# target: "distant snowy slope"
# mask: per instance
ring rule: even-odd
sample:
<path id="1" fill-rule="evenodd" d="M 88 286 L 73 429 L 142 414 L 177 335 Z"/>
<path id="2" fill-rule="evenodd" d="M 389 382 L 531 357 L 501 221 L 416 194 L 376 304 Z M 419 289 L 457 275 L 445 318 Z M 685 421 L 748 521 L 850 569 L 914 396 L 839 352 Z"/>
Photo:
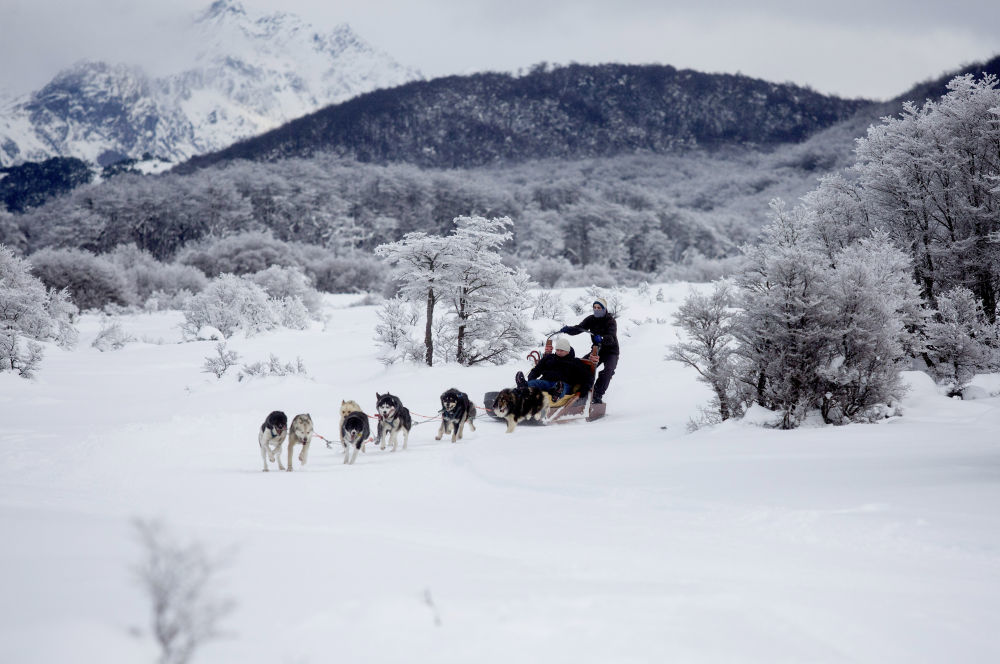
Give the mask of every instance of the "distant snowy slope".
<path id="1" fill-rule="evenodd" d="M 394 86 L 421 77 L 417 71 L 404 67 L 362 40 L 345 23 L 323 33 L 294 15 L 281 12 L 252 16 L 235 0 L 219 0 L 195 18 L 178 46 L 198 44 L 191 67 L 155 78 L 130 65 L 83 61 L 57 75 L 46 87 L 25 97 L 0 103 L 0 166 L 56 156 L 74 156 L 103 164 L 148 153 L 175 161 L 203 152 L 222 148 L 240 139 L 258 134 L 329 104 L 336 103 L 374 89 Z"/>

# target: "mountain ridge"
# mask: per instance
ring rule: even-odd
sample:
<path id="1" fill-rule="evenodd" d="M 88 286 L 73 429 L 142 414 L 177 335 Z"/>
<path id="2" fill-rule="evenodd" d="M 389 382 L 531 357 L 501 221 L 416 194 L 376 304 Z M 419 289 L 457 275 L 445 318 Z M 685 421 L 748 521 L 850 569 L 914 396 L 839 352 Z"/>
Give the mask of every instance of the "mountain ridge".
<path id="1" fill-rule="evenodd" d="M 427 167 L 468 167 L 512 160 L 609 156 L 632 152 L 675 152 L 687 149 L 769 145 L 796 141 L 848 117 L 874 101 L 841 99 L 789 84 L 778 84 L 734 74 L 709 74 L 662 65 L 570 65 L 549 71 L 539 66 L 523 77 L 500 73 L 482 73 L 411 82 L 389 89 L 380 89 L 312 113 L 266 133 L 239 142 L 219 152 L 194 157 L 177 169 L 182 173 L 221 160 L 236 158 L 268 160 L 326 152 L 378 163 L 404 162 Z"/>

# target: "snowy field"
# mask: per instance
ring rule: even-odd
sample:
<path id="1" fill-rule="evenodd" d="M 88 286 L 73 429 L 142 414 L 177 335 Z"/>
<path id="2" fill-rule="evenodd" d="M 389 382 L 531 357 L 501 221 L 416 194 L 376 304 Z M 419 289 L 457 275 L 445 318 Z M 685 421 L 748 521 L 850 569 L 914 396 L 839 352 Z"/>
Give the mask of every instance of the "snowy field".
<path id="1" fill-rule="evenodd" d="M 376 306 L 350 306 L 359 296 L 328 297 L 328 320 L 305 331 L 285 331 L 229 340 L 243 361 L 301 358 L 309 375 L 236 380 L 234 369 L 220 380 L 201 369 L 215 342 L 181 343 L 176 312 L 125 316 L 122 325 L 139 340 L 118 351 L 102 353 L 90 346 L 101 325 L 98 316 L 82 317 L 80 345 L 68 352 L 50 345 L 36 381 L 0 374 L 4 460 L 0 468 L 0 603 L 0 663 L 131 663 L 156 661 L 148 600 L 133 574 L 143 555 L 132 520 L 160 518 L 181 541 L 198 541 L 228 559 L 215 583 L 237 606 L 222 624 L 225 635 L 199 649 L 193 662 L 287 663 L 428 661 L 438 663 L 768 662 L 979 663 L 1000 661 L 1000 397 L 961 402 L 944 398 L 925 375 L 911 372 L 904 416 L 874 425 L 812 426 L 787 433 L 736 422 L 688 435 L 684 425 L 710 397 L 691 370 L 662 360 L 676 333 L 669 323 L 688 286 L 666 285 L 664 303 L 632 291 L 620 322 L 623 353 L 604 420 L 520 428 L 512 435 L 486 416 L 459 444 L 434 440 L 437 423 L 418 424 L 405 451 L 369 449 L 353 466 L 342 465 L 342 454 L 315 441 L 306 467 L 262 474 L 256 432 L 269 410 L 312 414 L 318 434 L 336 439 L 341 399 L 355 399 L 370 413 L 378 390 L 398 394 L 420 421 L 437 413 L 439 393 L 455 385 L 481 404 L 483 392 L 511 385 L 524 360 L 503 367 L 381 366 L 372 340 Z M 976 382 L 988 393 L 1000 394 L 1000 376 L 980 376 Z M 558 324 L 534 321 L 540 339 Z M 579 354 L 587 348 L 582 335 L 573 339 Z M 583 291 L 561 292 L 567 304 Z"/>

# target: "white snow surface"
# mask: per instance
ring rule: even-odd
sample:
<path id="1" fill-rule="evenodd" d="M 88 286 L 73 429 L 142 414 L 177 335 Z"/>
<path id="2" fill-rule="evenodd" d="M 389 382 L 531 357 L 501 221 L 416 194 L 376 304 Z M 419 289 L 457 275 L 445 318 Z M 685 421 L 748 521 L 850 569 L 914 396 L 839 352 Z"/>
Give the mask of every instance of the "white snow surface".
<path id="1" fill-rule="evenodd" d="M 1000 662 L 996 623 L 1000 608 L 1000 387 L 997 375 L 979 378 L 985 398 L 963 401 L 945 398 L 923 373 L 910 372 L 903 416 L 868 425 L 817 426 L 785 432 L 736 421 L 688 434 L 684 425 L 710 397 L 691 370 L 662 359 L 676 335 L 669 321 L 689 286 L 664 284 L 665 302 L 631 291 L 620 319 L 622 355 L 603 420 L 518 428 L 513 434 L 483 414 L 461 442 L 435 441 L 436 421 L 416 425 L 405 452 L 368 448 L 351 467 L 316 438 L 305 467 L 262 473 L 256 432 L 270 410 L 312 414 L 317 433 L 336 441 L 341 399 L 355 399 L 371 414 L 376 391 L 397 394 L 420 421 L 437 413 L 439 393 L 455 385 L 481 404 L 484 392 L 510 385 L 527 359 L 499 367 L 381 366 L 372 340 L 378 306 L 352 306 L 361 296 L 327 296 L 325 323 L 228 341 L 244 362 L 301 357 L 309 375 L 236 380 L 235 369 L 220 379 L 201 370 L 217 341 L 181 342 L 179 312 L 125 315 L 121 325 L 140 341 L 104 354 L 89 345 L 100 329 L 100 316 L 82 315 L 80 344 L 72 352 L 49 346 L 37 379 L 30 381 L 0 372 L 5 461 L 0 466 L 0 523 L 6 544 L 0 550 L 0 661 L 20 664 L 67 662 L 122 664 L 156 660 L 149 604 L 133 573 L 143 556 L 131 520 L 161 518 L 181 541 L 197 541 L 228 558 L 215 587 L 238 604 L 222 625 L 225 635 L 196 652 L 193 662 L 593 662 Z M 533 321 L 538 336 L 583 317 L 567 313 L 564 321 Z M 583 295 L 579 290 L 562 292 L 567 303 Z"/>

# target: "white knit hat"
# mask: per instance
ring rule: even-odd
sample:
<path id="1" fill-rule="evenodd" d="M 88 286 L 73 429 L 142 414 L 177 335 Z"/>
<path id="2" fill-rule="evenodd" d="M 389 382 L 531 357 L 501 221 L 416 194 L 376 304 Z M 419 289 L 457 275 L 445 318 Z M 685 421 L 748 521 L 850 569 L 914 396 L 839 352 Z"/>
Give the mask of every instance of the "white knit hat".
<path id="1" fill-rule="evenodd" d="M 553 346 L 555 350 L 559 350 L 570 351 L 572 348 L 571 344 L 568 338 L 565 336 L 559 335 L 561 336 L 556 337 L 554 341 Z"/>

